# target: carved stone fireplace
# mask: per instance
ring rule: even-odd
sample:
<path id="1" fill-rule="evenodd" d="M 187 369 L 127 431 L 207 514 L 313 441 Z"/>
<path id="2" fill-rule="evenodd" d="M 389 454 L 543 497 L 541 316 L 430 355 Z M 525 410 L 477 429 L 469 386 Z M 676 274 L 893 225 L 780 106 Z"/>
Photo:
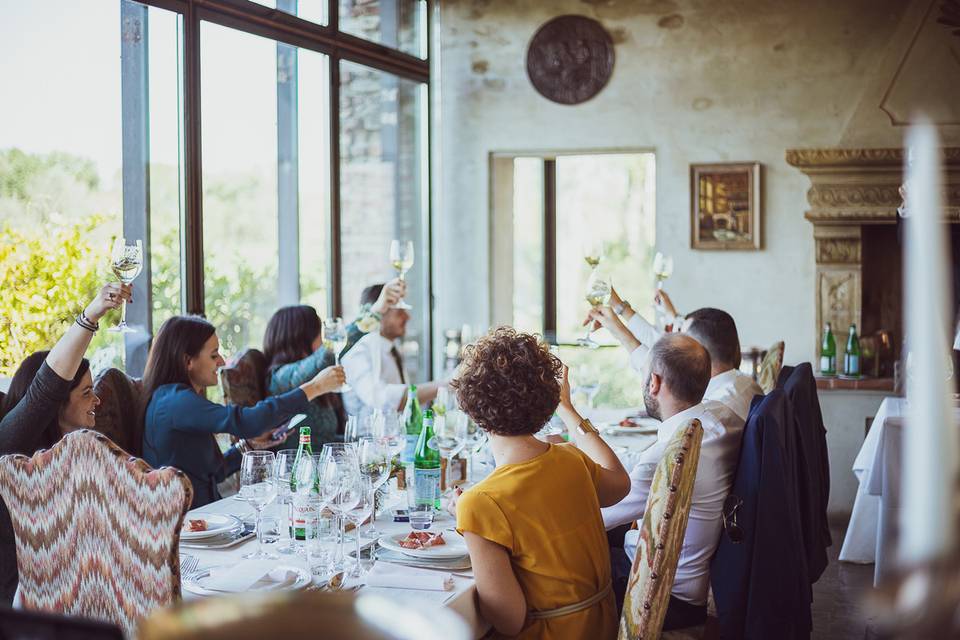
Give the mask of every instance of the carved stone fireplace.
<path id="1" fill-rule="evenodd" d="M 786 150 L 786 161 L 806 174 L 811 179 L 811 187 L 807 193 L 809 208 L 804 215 L 814 226 L 816 271 L 815 296 L 817 342 L 813 356 L 818 359 L 823 326 L 830 321 L 837 336 L 838 358 L 842 355 L 847 327 L 854 322 L 864 336 L 883 329 L 889 332 L 896 358 L 902 341 L 902 265 L 898 208 L 903 203 L 898 190 L 903 181 L 903 149 L 812 149 Z M 960 222 L 960 148 L 945 148 L 943 152 L 945 172 L 945 217 L 952 223 Z M 960 253 L 960 225 L 951 224 L 955 291 L 960 280 L 957 275 Z"/>

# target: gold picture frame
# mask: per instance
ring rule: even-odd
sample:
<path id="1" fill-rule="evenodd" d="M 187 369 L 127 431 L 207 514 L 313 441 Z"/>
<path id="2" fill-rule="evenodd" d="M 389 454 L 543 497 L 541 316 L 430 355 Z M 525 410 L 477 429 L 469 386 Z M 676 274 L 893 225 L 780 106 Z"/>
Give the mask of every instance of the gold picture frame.
<path id="1" fill-rule="evenodd" d="M 707 250 L 761 250 L 762 225 L 761 174 L 761 163 L 738 163 L 690 164 L 691 193 L 691 248 Z"/>

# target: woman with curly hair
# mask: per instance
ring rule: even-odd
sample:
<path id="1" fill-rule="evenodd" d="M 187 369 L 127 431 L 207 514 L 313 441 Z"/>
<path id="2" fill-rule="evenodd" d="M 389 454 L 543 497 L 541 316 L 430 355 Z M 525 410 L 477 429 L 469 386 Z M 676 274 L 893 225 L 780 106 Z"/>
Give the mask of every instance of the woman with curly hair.
<path id="1" fill-rule="evenodd" d="M 461 495 L 457 501 L 457 529 L 465 538 L 475 573 L 481 611 L 500 637 L 537 638 L 616 638 L 618 622 L 611 582 L 609 552 L 600 508 L 617 503 L 628 493 L 631 481 L 618 459 L 588 420 L 584 420 L 572 406 L 566 368 L 537 337 L 502 326 L 466 349 L 458 378 L 451 383 L 462 409 L 487 432 L 497 467 L 490 476 Z M 557 410 L 577 444 L 546 444 L 534 436 Z"/>

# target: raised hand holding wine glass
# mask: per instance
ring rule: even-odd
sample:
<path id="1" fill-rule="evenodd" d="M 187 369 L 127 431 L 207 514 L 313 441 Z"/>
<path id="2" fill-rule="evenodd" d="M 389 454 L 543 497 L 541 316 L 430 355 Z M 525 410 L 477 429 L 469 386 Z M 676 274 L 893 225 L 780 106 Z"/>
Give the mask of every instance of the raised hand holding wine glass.
<path id="1" fill-rule="evenodd" d="M 257 551 L 243 556 L 247 559 L 272 559 L 277 557 L 264 551 L 262 539 L 262 514 L 264 507 L 274 500 L 277 494 L 277 487 L 274 480 L 275 453 L 268 451 L 251 451 L 243 454 L 240 471 L 241 475 L 240 497 L 250 503 L 256 511 L 256 530 L 258 543 Z"/>
<path id="2" fill-rule="evenodd" d="M 111 255 L 111 264 L 112 270 L 120 282 L 129 286 L 141 272 L 143 263 L 142 244 L 141 240 L 136 240 L 134 244 L 127 244 L 125 238 L 119 236 L 114 242 Z M 126 299 L 123 299 L 121 307 L 121 320 L 118 326 L 109 329 L 109 331 L 126 333 L 136 331 L 126 323 Z"/>
<path id="3" fill-rule="evenodd" d="M 588 278 L 585 298 L 593 310 L 608 304 L 611 295 L 612 287 L 611 280 L 598 269 L 594 269 Z M 591 336 L 593 327 L 588 325 L 586 335 L 577 340 L 578 345 L 594 349 L 598 348 L 599 344 L 592 340 Z"/>
<path id="4" fill-rule="evenodd" d="M 328 343 L 333 351 L 335 360 L 335 366 L 340 367 L 340 354 L 346 346 L 348 338 L 347 329 L 346 325 L 341 317 L 332 317 L 323 321 L 323 329 L 324 341 Z M 352 389 L 348 383 L 345 382 L 336 392 L 346 392 Z"/>
<path id="5" fill-rule="evenodd" d="M 391 265 L 397 273 L 400 280 L 404 281 L 406 273 L 414 266 L 414 245 L 412 241 L 402 241 L 395 239 L 391 241 L 390 254 Z M 393 306 L 397 309 L 409 310 L 413 308 L 402 298 Z"/>

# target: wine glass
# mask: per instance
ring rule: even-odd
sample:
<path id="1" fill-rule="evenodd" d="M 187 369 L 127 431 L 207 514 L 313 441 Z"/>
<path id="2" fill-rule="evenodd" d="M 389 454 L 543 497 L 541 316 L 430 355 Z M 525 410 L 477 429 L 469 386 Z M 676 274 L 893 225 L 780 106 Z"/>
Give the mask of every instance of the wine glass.
<path id="1" fill-rule="evenodd" d="M 359 467 L 361 475 L 372 484 L 375 493 L 389 478 L 392 466 L 392 456 L 390 448 L 384 442 L 373 437 L 362 437 L 358 444 L 358 455 Z M 376 529 L 375 523 L 377 511 L 374 509 L 369 527 L 366 534 L 371 537 L 379 537 L 380 533 Z"/>
<path id="2" fill-rule="evenodd" d="M 584 239 L 583 246 L 584 259 L 592 271 L 598 267 L 604 255 L 604 242 L 592 238 Z"/>
<path id="3" fill-rule="evenodd" d="M 594 309 L 608 304 L 611 295 L 612 285 L 610 279 L 601 274 L 598 269 L 594 269 L 591 273 L 588 279 L 587 284 L 586 300 Z M 600 345 L 591 339 L 592 330 L 592 323 L 588 325 L 585 336 L 578 339 L 577 343 L 582 346 L 592 349 L 597 349 Z"/>
<path id="4" fill-rule="evenodd" d="M 663 288 L 663 282 L 671 276 L 673 271 L 673 261 L 672 257 L 661 252 L 657 252 L 654 257 L 653 264 L 653 269 L 655 277 L 657 281 L 657 289 L 660 290 Z"/>
<path id="5" fill-rule="evenodd" d="M 347 343 L 348 337 L 346 325 L 341 317 L 334 317 L 323 320 L 323 326 L 324 340 L 330 343 L 330 347 L 334 353 L 336 367 L 340 365 L 340 355 Z M 337 391 L 341 393 L 353 390 L 346 382 Z"/>
<path id="6" fill-rule="evenodd" d="M 282 554 L 291 554 L 296 552 L 293 541 L 295 537 L 293 522 L 293 487 L 298 485 L 293 478 L 294 465 L 297 453 L 297 449 L 285 449 L 277 452 L 274 468 L 273 480 L 277 488 L 277 501 L 286 509 L 281 509 L 281 514 L 285 521 L 281 522 L 280 531 L 281 542 L 277 544 L 277 551 Z"/>
<path id="7" fill-rule="evenodd" d="M 404 423 L 401 421 L 400 416 L 395 410 L 390 410 L 383 413 L 374 421 L 373 428 L 373 437 L 382 442 L 388 449 L 392 459 L 401 454 L 406 447 L 406 431 Z"/>
<path id="8" fill-rule="evenodd" d="M 436 416 L 434 421 L 435 441 L 441 456 L 446 462 L 443 484 L 448 492 L 452 490 L 448 480 L 453 457 L 457 455 L 464 447 L 467 441 L 467 425 L 464 414 L 458 412 L 451 415 L 442 415 Z"/>
<path id="9" fill-rule="evenodd" d="M 358 476 L 351 479 L 348 483 L 341 486 L 340 496 L 344 497 L 344 504 L 352 505 L 345 509 L 345 516 L 355 526 L 356 540 L 356 562 L 349 574 L 352 577 L 360 577 L 363 573 L 361 562 L 361 526 L 374 512 L 375 493 L 376 489 L 368 477 Z"/>
<path id="10" fill-rule="evenodd" d="M 338 518 L 339 523 L 338 536 L 339 541 L 335 563 L 337 570 L 343 569 L 343 546 L 345 535 L 345 519 L 344 512 L 353 506 L 349 504 L 350 492 L 345 496 L 341 496 L 342 486 L 350 481 L 352 476 L 360 477 L 356 446 L 354 443 L 326 443 L 320 456 L 319 484 L 321 500 Z"/>
<path id="11" fill-rule="evenodd" d="M 114 274 L 122 284 L 131 284 L 141 272 L 143 258 L 141 240 L 136 240 L 134 244 L 128 245 L 123 237 L 118 237 L 114 242 L 111 254 L 111 267 Z M 109 331 L 127 333 L 136 331 L 126 323 L 126 300 L 124 299 L 121 305 L 121 320 L 118 326 L 109 328 Z"/>
<path id="12" fill-rule="evenodd" d="M 270 451 L 250 451 L 243 454 L 240 471 L 241 475 L 240 496 L 251 504 L 256 511 L 257 516 L 256 525 L 257 538 L 258 542 L 257 551 L 242 556 L 247 559 L 272 559 L 277 557 L 263 550 L 262 521 L 262 510 L 277 496 L 277 487 L 273 480 L 275 461 L 275 454 Z"/>
<path id="13" fill-rule="evenodd" d="M 391 264 L 401 281 L 403 281 L 407 272 L 411 269 L 414 264 L 414 245 L 412 241 L 401 242 L 398 238 L 391 241 L 390 252 L 390 256 Z M 413 308 L 401 298 L 393 308 L 407 310 Z"/>

